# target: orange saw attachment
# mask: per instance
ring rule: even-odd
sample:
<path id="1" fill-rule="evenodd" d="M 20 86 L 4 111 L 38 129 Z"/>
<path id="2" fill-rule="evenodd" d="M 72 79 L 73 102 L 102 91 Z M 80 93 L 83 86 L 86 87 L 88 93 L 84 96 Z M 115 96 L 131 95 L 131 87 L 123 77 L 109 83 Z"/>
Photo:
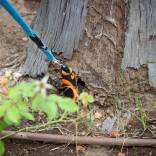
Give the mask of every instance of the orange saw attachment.
<path id="1" fill-rule="evenodd" d="M 72 98 L 74 101 L 77 100 L 78 94 L 77 79 L 75 72 L 71 69 L 73 68 L 63 65 L 62 65 L 61 69 L 61 73 L 62 79 L 60 80 L 62 88 L 61 90 L 63 91 L 64 95 L 64 96 Z"/>

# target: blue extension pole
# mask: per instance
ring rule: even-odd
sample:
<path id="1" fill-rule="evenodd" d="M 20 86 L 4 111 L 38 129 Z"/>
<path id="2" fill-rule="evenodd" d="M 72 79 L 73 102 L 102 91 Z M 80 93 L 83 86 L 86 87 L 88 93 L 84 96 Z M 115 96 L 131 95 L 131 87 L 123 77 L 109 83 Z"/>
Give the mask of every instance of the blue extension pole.
<path id="1" fill-rule="evenodd" d="M 9 1 L 10 0 L 0 0 L 0 4 L 5 8 L 14 19 L 22 28 L 26 34 L 42 51 L 47 57 L 49 61 L 52 61 L 58 64 L 58 61 L 54 56 L 52 52 L 52 51 L 49 50 L 48 47 L 46 47 L 37 35 L 31 28 L 20 14 L 16 9 Z"/>

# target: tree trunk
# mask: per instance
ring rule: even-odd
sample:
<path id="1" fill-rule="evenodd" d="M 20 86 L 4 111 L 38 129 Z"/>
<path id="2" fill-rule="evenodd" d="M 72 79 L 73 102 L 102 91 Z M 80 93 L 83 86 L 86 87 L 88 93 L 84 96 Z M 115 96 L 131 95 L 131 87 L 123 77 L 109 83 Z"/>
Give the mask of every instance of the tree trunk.
<path id="1" fill-rule="evenodd" d="M 121 62 L 123 54 L 124 41 L 125 27 L 125 5 L 124 0 L 89 0 L 88 5 L 88 12 L 85 26 L 84 31 L 83 38 L 80 42 L 77 50 L 73 54 L 73 58 L 65 63 L 71 65 L 74 69 L 91 88 L 92 86 L 92 90 L 98 93 L 100 104 L 103 105 L 107 103 L 111 103 L 106 101 L 108 94 L 113 92 L 112 90 L 116 87 L 117 77 L 119 77 L 121 65 Z M 34 75 L 38 74 L 42 69 L 42 72 L 46 72 L 48 66 L 42 65 L 46 63 L 43 59 L 43 55 L 34 47 L 34 52 L 32 48 L 32 45 L 28 54 L 27 60 L 25 64 L 25 69 L 28 74 Z M 43 22 L 43 23 L 39 21 L 38 16 L 35 23 L 39 23 L 33 27 L 39 32 L 43 32 L 39 35 L 46 41 L 47 39 L 48 46 L 53 45 L 53 41 L 50 41 L 53 35 L 47 35 L 51 29 L 47 29 L 47 23 Z M 70 52 L 69 53 L 65 51 L 63 56 L 69 56 Z M 46 20 L 44 16 L 39 18 L 41 21 Z M 46 5 L 42 1 L 41 6 Z M 43 11 L 42 15 L 46 15 Z M 46 27 L 46 30 L 41 28 Z M 50 18 L 49 14 L 47 17 Z M 72 46 L 69 42 L 67 43 Z M 48 40 L 49 36 L 51 38 Z M 53 12 L 53 10 L 50 11 Z M 53 25 L 50 26 L 53 27 Z"/>
<path id="2" fill-rule="evenodd" d="M 70 59 L 72 56 L 73 50 L 78 48 L 80 38 L 82 37 L 82 31 L 84 27 L 85 19 L 87 11 L 87 2 L 88 0 L 56 0 L 42 0 L 37 15 L 36 19 L 35 19 L 33 28 L 38 34 L 47 46 L 52 49 L 53 52 L 63 52 L 63 56 L 66 58 Z M 46 58 L 42 52 L 30 41 L 28 47 L 28 51 L 26 60 L 23 67 L 21 69 L 22 73 L 34 76 L 40 75 L 47 72 L 48 64 L 46 60 Z"/>
<path id="3" fill-rule="evenodd" d="M 124 69 L 127 67 L 139 68 L 141 65 L 146 64 L 148 65 L 149 75 L 149 80 L 151 85 L 155 87 L 156 87 L 156 41 L 156 17 L 156 1 L 154 0 L 130 0 L 129 3 L 130 9 L 129 7 L 128 24 L 128 28 L 127 32 L 125 45 L 124 56 L 122 63 L 122 68 Z"/>
<path id="4" fill-rule="evenodd" d="M 103 94 L 102 96 L 104 97 L 106 92 L 113 88 L 116 84 L 116 77 L 120 69 L 121 61 L 122 50 L 124 45 L 124 36 L 125 8 L 125 4 L 123 0 L 89 0 L 89 7 L 84 37 L 79 47 L 79 52 L 77 51 L 74 55 L 73 59 L 69 62 L 79 73 L 84 80 L 89 84 L 90 84 L 97 89 L 102 89 L 97 92 Z"/>

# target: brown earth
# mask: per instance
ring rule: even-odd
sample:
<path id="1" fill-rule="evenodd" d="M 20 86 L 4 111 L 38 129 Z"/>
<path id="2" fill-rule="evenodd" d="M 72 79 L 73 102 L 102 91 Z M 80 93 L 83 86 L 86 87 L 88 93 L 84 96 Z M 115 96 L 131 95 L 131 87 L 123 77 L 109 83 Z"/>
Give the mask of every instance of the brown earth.
<path id="1" fill-rule="evenodd" d="M 1 7 L 0 12 L 0 34 L 0 68 L 9 68 L 7 67 L 15 68 L 19 67 L 25 57 L 25 51 L 27 40 L 27 39 L 23 32 L 20 28 L 7 12 Z M 29 3 L 32 5 L 29 5 L 29 9 L 28 9 L 25 7 L 23 7 L 24 3 L 24 1 L 18 1 L 14 0 L 13 3 L 14 3 L 16 7 L 27 21 L 28 23 L 32 23 L 31 22 L 34 17 L 36 9 L 35 8 L 37 7 L 36 3 Z M 31 7 L 34 6 L 36 7 Z"/>

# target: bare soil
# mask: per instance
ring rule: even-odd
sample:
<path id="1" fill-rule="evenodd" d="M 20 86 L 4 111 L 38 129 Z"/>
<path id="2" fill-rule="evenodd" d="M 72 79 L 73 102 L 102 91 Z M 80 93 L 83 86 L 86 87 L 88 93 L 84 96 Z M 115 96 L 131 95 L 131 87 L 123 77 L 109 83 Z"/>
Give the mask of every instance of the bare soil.
<path id="1" fill-rule="evenodd" d="M 19 67 L 25 57 L 26 51 L 25 53 L 26 44 L 28 40 L 25 35 L 21 29 L 6 11 L 1 7 L 0 12 L 0 34 L 0 68 L 9 68 L 7 67 L 15 68 Z M 29 9 L 26 8 L 24 4 L 25 4 L 24 1 L 20 1 L 13 0 L 15 1 L 12 1 L 16 7 L 27 21 L 28 23 L 32 23 L 31 22 L 34 17 L 36 13 L 35 12 L 38 5 L 37 3 L 31 2 L 30 4 L 30 2 L 28 3 Z"/>
<path id="2" fill-rule="evenodd" d="M 61 155 L 68 156 L 75 156 L 76 154 L 74 148 L 72 146 L 68 147 L 66 147 L 63 145 L 58 145 L 48 144 L 36 142 L 32 142 L 22 141 L 8 140 L 6 143 L 6 148 L 7 150 L 5 155 L 8 156 L 63 156 Z"/>

